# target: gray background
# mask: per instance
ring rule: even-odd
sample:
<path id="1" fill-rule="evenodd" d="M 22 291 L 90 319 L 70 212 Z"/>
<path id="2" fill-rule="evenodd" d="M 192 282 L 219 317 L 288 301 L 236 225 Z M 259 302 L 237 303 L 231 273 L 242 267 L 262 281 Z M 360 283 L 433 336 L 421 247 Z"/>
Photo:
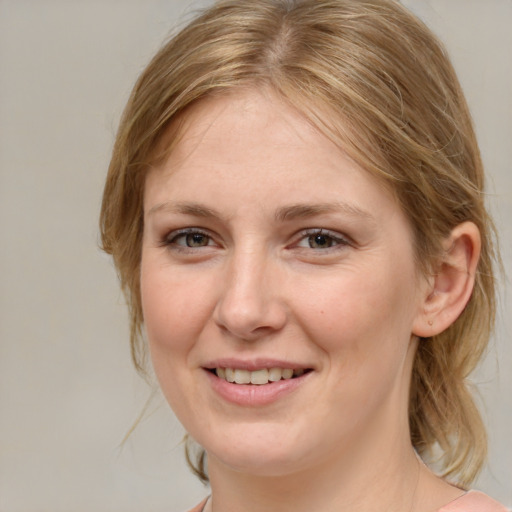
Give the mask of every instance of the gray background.
<path id="1" fill-rule="evenodd" d="M 150 388 L 135 375 L 129 359 L 127 317 L 111 261 L 98 250 L 97 220 L 104 177 L 119 116 L 135 77 L 172 28 L 200 3 L 181 0 L 0 0 L 0 341 L 0 512 L 177 511 L 197 502 L 207 492 L 186 469 L 180 444 L 183 431 L 157 391 L 150 402 L 144 420 L 122 448 L 122 439 L 150 396 Z M 512 271 L 512 55 L 512 0 L 408 0 L 404 3 L 424 18 L 448 45 L 472 109 L 490 181 L 489 200 L 500 228 L 506 271 Z M 512 365 L 510 284 L 504 282 L 499 327 L 486 362 L 474 378 L 482 397 L 491 440 L 489 465 L 476 486 L 512 506 Z"/>

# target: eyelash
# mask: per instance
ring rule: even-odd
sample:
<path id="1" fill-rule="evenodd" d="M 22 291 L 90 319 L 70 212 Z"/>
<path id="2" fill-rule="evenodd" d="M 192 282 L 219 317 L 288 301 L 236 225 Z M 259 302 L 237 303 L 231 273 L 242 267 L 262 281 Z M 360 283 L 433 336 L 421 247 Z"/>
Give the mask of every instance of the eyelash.
<path id="1" fill-rule="evenodd" d="M 324 237 L 332 242 L 331 246 L 324 248 L 305 247 L 303 248 L 326 252 L 330 250 L 336 250 L 336 246 L 347 246 L 351 245 L 351 241 L 347 237 L 331 231 L 323 229 L 314 228 L 310 229 L 306 229 L 300 233 L 300 237 L 298 241 L 295 245 L 300 247 L 299 244 L 302 241 L 306 241 L 310 240 L 315 237 Z"/>
<path id="2" fill-rule="evenodd" d="M 172 248 L 173 250 L 185 252 L 193 251 L 201 248 L 211 246 L 210 242 L 213 241 L 212 236 L 207 232 L 198 228 L 187 228 L 180 230 L 171 232 L 162 240 L 161 245 Z M 205 245 L 193 246 L 186 245 L 188 236 L 193 236 L 198 235 L 206 238 L 209 242 Z M 185 244 L 180 244 L 176 242 L 181 238 L 185 239 Z"/>
<path id="3" fill-rule="evenodd" d="M 300 249 L 309 249 L 321 252 L 327 252 L 342 247 L 351 245 L 351 241 L 346 237 L 334 232 L 320 228 L 310 228 L 299 233 L 297 241 L 292 244 L 291 247 L 296 247 Z M 180 230 L 171 232 L 162 240 L 161 245 L 171 248 L 176 251 L 189 252 L 212 246 L 213 237 L 206 231 L 196 228 L 187 228 Z M 189 236 L 194 236 L 196 235 L 201 236 L 207 239 L 206 245 L 191 246 L 187 245 Z M 324 237 L 327 242 L 331 244 L 327 247 L 321 248 L 317 248 L 311 247 L 311 240 L 315 237 Z M 305 241 L 309 247 L 301 246 L 300 243 Z M 185 244 L 179 244 L 177 240 L 184 239 Z"/>

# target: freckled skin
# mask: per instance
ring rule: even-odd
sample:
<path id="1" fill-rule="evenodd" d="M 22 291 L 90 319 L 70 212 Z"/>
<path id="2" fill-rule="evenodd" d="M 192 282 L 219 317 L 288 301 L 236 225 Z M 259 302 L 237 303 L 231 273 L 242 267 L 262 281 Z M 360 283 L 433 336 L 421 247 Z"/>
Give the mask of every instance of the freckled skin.
<path id="1" fill-rule="evenodd" d="M 248 508 L 247 495 L 259 496 L 260 511 L 280 503 L 280 510 L 312 510 L 333 511 L 376 510 L 428 512 L 458 496 L 462 492 L 437 478 L 425 466 L 419 466 L 410 442 L 408 424 L 408 392 L 417 336 L 425 326 L 425 304 L 433 289 L 415 268 L 412 235 L 407 219 L 389 192 L 300 116 L 268 91 L 247 91 L 201 101 L 187 111 L 182 137 L 166 161 L 147 175 L 144 199 L 144 230 L 141 269 L 141 291 L 145 324 L 153 365 L 164 395 L 186 429 L 207 451 L 214 510 L 229 512 Z M 292 392 L 262 406 L 249 407 L 226 401 L 212 386 L 212 374 L 204 370 L 208 362 L 221 358 L 249 361 L 274 359 L 312 370 Z M 413 492 L 421 506 L 412 509 Z"/>
<path id="2" fill-rule="evenodd" d="M 426 328 L 424 303 L 432 290 L 414 266 L 412 234 L 405 215 L 382 185 L 271 93 L 247 91 L 200 102 L 187 111 L 183 136 L 167 160 L 147 175 L 144 200 L 145 220 L 141 268 L 141 288 L 145 325 L 155 371 L 165 396 L 187 430 L 207 450 L 209 472 L 216 502 L 214 512 L 248 511 L 246 496 L 259 495 L 262 510 L 272 510 L 281 496 L 301 496 L 293 503 L 289 497 L 280 512 L 311 510 L 333 511 L 392 510 L 396 512 L 429 512 L 461 493 L 418 465 L 409 440 L 407 406 L 411 369 L 418 336 L 431 335 L 432 323 Z M 313 370 L 292 393 L 261 407 L 244 407 L 225 401 L 211 386 L 212 377 L 203 367 L 215 358 L 274 359 L 297 362 L 299 367 Z M 457 316 L 453 309 L 445 308 L 446 318 L 436 317 L 435 329 L 444 329 Z M 313 482 L 319 488 L 310 503 L 304 494 L 311 491 Z M 410 507 L 414 497 L 423 507 Z M 451 287 L 453 277 L 444 276 Z M 255 493 L 258 479 L 261 493 Z"/>
<path id="3" fill-rule="evenodd" d="M 164 212 L 146 215 L 141 275 L 144 315 L 153 363 L 165 396 L 188 431 L 216 458 L 236 470 L 278 474 L 326 461 L 365 442 L 377 423 L 383 440 L 404 433 L 410 367 L 414 350 L 413 325 L 424 294 L 414 266 L 411 232 L 404 214 L 383 187 L 291 109 L 272 97 L 249 93 L 202 102 L 190 111 L 184 137 L 164 164 L 148 174 L 144 198 L 145 212 L 160 203 L 194 202 L 221 213 L 222 220 Z M 222 356 L 267 357 L 299 360 L 315 370 L 308 383 L 287 399 L 258 410 L 237 407 L 220 400 L 210 389 L 201 368 L 205 361 Z M 342 212 L 277 223 L 275 209 L 289 204 L 344 202 L 370 213 L 369 218 L 354 218 Z M 212 243 L 184 254 L 160 243 L 171 231 L 191 226 L 208 230 Z M 350 237 L 353 245 L 335 246 L 322 253 L 294 240 L 296 233 L 305 228 L 321 228 Z"/>

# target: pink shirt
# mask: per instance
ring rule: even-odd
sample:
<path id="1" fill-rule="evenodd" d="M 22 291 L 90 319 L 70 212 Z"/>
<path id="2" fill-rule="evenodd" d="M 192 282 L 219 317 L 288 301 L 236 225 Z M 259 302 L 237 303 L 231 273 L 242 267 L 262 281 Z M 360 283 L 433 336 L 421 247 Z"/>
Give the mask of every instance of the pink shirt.
<path id="1" fill-rule="evenodd" d="M 437 512 L 510 512 L 505 507 L 485 494 L 478 491 L 470 490 L 465 494 L 444 506 Z"/>
<path id="2" fill-rule="evenodd" d="M 439 509 L 438 512 L 510 512 L 509 510 L 499 503 L 483 493 L 471 490 L 458 498 Z M 206 498 L 201 503 L 188 512 L 201 512 L 207 500 Z"/>

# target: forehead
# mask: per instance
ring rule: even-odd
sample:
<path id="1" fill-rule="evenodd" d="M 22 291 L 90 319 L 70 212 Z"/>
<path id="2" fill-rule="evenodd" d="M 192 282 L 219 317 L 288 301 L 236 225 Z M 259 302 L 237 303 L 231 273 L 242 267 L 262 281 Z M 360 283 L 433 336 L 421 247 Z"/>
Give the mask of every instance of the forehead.
<path id="1" fill-rule="evenodd" d="M 367 173 L 396 198 L 397 194 L 396 185 L 387 174 L 374 165 L 381 157 L 378 147 L 372 152 L 373 146 L 363 133 L 346 120 L 338 109 L 335 113 L 332 107 L 315 98 L 311 100 L 307 95 L 293 94 L 289 100 L 266 84 L 259 88 L 250 84 L 203 97 L 188 106 L 170 122 L 152 151 L 150 160 L 155 168 L 160 169 L 171 159 L 175 165 L 182 163 L 199 148 L 218 159 L 222 156 L 229 156 L 230 146 L 214 140 L 219 129 L 229 136 L 231 145 L 238 139 L 251 137 L 250 145 L 244 140 L 246 157 L 251 157 L 251 149 L 260 161 L 264 156 L 257 144 L 265 138 L 265 149 L 281 149 L 283 154 L 294 145 L 308 145 L 312 148 L 328 148 L 323 157 L 342 154 L 344 159 L 349 160 L 359 169 L 368 168 Z"/>
<path id="2" fill-rule="evenodd" d="M 218 158 L 229 154 L 235 144 L 242 139 L 251 138 L 252 143 L 248 145 L 244 142 L 249 157 L 252 148 L 256 148 L 264 139 L 268 149 L 289 147 L 295 144 L 315 144 L 314 138 L 319 139 L 320 133 L 300 112 L 289 105 L 270 89 L 266 88 L 259 91 L 252 89 L 241 88 L 230 92 L 206 97 L 187 107 L 169 126 L 158 145 L 159 152 L 176 161 L 182 161 L 191 156 L 196 150 L 209 151 Z M 218 133 L 228 137 L 231 145 L 218 144 Z M 261 146 L 258 150 L 261 159 Z"/>
<path id="3" fill-rule="evenodd" d="M 243 198 L 246 204 L 276 201 L 293 203 L 310 202 L 323 203 L 349 199 L 356 209 L 360 201 L 371 197 L 375 206 L 379 204 L 393 210 L 397 206 L 390 193 L 369 173 L 356 164 L 344 151 L 316 128 L 299 112 L 270 91 L 243 90 L 202 100 L 193 105 L 170 126 L 163 140 L 168 155 L 147 174 L 145 210 L 169 199 L 210 200 L 213 193 L 219 198 L 225 198 L 224 207 L 235 203 L 234 197 Z"/>
<path id="4" fill-rule="evenodd" d="M 241 88 L 229 92 L 203 98 L 189 106 L 173 120 L 160 139 L 153 153 L 153 170 L 169 172 L 197 165 L 206 166 L 210 172 L 214 166 L 236 166 L 243 160 L 245 166 L 260 167 L 272 163 L 276 168 L 289 165 L 290 156 L 299 150 L 303 151 L 307 160 L 318 158 L 321 151 L 322 160 L 338 159 L 343 153 L 331 142 L 301 113 L 268 88 L 260 90 Z M 239 178 L 246 174 L 239 166 Z"/>

